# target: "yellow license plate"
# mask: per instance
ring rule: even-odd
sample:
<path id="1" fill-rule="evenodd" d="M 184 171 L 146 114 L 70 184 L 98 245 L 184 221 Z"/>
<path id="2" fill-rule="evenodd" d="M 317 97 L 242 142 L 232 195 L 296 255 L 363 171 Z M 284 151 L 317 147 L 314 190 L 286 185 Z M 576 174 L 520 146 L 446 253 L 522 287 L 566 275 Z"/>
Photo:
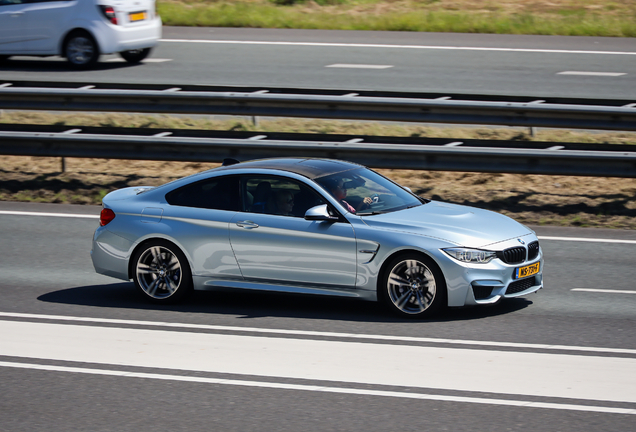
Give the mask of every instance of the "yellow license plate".
<path id="1" fill-rule="evenodd" d="M 144 12 L 138 12 L 136 13 L 130 13 L 129 16 L 130 21 L 133 22 L 144 20 L 146 19 L 146 13 Z"/>
<path id="2" fill-rule="evenodd" d="M 533 264 L 515 269 L 515 279 L 525 278 L 526 277 L 534 275 L 538 273 L 540 269 L 540 262 L 538 262 Z"/>

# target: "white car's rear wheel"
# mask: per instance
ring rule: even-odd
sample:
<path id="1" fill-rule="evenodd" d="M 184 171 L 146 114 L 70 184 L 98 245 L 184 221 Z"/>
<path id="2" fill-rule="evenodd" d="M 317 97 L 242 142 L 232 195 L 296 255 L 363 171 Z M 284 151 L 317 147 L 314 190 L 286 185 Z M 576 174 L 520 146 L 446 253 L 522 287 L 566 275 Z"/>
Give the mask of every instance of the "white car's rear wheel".
<path id="1" fill-rule="evenodd" d="M 146 49 L 141 49 L 125 51 L 119 53 L 121 57 L 129 63 L 135 64 L 140 62 L 146 58 L 150 54 L 151 48 L 144 48 Z"/>

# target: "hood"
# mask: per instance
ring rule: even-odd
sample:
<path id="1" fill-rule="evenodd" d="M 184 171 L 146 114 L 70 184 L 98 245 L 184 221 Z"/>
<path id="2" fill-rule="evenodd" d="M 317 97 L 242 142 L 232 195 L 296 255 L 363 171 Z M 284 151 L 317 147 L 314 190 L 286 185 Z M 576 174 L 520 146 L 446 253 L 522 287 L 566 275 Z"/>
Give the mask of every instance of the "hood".
<path id="1" fill-rule="evenodd" d="M 533 233 L 528 228 L 508 217 L 494 212 L 466 206 L 432 201 L 426 204 L 413 208 L 390 213 L 370 216 L 362 216 L 361 218 L 369 227 L 386 230 L 392 230 L 416 234 L 444 240 L 459 246 L 482 248 L 503 241 L 527 235 Z"/>

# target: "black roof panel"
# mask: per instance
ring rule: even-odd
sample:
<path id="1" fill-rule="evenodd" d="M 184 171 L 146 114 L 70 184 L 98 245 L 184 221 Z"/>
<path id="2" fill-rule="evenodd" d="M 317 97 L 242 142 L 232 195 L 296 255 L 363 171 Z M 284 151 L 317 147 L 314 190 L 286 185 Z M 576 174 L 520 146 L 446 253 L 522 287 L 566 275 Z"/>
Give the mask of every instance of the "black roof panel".
<path id="1" fill-rule="evenodd" d="M 216 170 L 224 170 L 247 169 L 253 168 L 256 169 L 269 169 L 285 171 L 295 173 L 306 177 L 312 179 L 353 169 L 360 168 L 360 165 L 349 162 L 337 160 L 323 159 L 289 158 L 279 158 L 275 159 L 266 159 L 243 162 L 234 165 L 218 168 Z"/>

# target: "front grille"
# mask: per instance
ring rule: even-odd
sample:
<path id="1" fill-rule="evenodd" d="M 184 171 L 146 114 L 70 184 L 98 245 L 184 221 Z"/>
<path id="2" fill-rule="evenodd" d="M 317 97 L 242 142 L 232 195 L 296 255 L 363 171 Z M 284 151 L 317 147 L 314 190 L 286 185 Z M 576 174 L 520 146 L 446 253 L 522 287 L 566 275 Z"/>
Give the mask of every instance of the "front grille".
<path id="1" fill-rule="evenodd" d="M 510 248 L 503 251 L 497 253 L 498 258 L 504 262 L 508 264 L 516 264 L 524 262 L 526 258 L 526 249 L 523 247 L 513 247 L 515 248 Z"/>
<path id="2" fill-rule="evenodd" d="M 539 243 L 540 242 L 536 241 L 531 243 L 528 246 L 528 261 L 532 261 L 533 260 L 538 256 L 539 252 Z"/>
<path id="3" fill-rule="evenodd" d="M 536 279 L 533 275 L 532 277 L 516 281 L 510 283 L 506 291 L 506 295 L 511 294 L 518 293 L 526 290 L 532 287 L 536 284 Z"/>
<path id="4" fill-rule="evenodd" d="M 492 291 L 493 287 L 483 286 L 473 286 L 472 288 L 474 293 L 474 297 L 476 300 L 480 300 L 485 299 L 491 296 Z"/>

